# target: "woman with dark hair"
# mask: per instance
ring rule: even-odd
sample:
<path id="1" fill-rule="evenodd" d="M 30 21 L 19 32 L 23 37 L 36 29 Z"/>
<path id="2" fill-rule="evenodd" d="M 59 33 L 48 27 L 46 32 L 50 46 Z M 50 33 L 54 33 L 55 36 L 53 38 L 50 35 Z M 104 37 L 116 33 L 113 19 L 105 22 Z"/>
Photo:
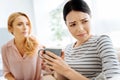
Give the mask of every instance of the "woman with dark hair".
<path id="1" fill-rule="evenodd" d="M 76 42 L 70 44 L 65 48 L 64 55 L 64 60 L 61 58 L 55 55 L 51 52 L 45 52 L 47 53 L 43 55 L 47 67 L 53 70 L 57 73 L 57 80 L 97 80 L 106 80 L 110 79 L 118 75 L 120 75 L 120 67 L 116 52 L 114 48 L 113 47 L 110 37 L 106 35 L 102 35 L 98 36 L 96 35 L 92 35 L 90 31 L 91 23 L 90 25 L 91 16 L 91 12 L 89 7 L 85 1 L 81 0 L 69 0 L 65 5 L 63 11 L 63 15 L 65 23 L 67 26 L 69 31 L 76 40 Z"/>

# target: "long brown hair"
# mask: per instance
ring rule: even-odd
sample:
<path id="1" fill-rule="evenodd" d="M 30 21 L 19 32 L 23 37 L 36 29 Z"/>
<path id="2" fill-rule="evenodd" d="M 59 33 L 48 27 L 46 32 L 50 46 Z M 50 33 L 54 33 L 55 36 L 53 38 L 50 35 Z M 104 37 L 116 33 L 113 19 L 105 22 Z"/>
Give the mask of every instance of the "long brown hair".
<path id="1" fill-rule="evenodd" d="M 30 54 L 34 54 L 38 46 L 38 41 L 35 37 L 31 36 L 30 36 L 26 37 L 24 44 L 23 49 L 24 52 L 29 55 Z M 27 18 L 30 26 L 29 35 L 30 35 L 32 26 L 31 25 L 30 19 L 29 18 L 25 13 L 19 12 L 15 12 L 11 14 L 8 19 L 8 31 L 12 34 L 13 34 L 12 30 L 13 26 L 13 23 L 15 19 L 19 16 L 23 16 Z"/>

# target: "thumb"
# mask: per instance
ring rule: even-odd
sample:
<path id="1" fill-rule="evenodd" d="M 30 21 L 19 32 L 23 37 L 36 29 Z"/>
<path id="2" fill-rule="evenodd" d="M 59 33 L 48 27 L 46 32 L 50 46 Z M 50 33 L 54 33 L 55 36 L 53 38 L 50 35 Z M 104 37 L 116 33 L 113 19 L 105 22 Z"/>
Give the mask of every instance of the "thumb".
<path id="1" fill-rule="evenodd" d="M 61 53 L 61 57 L 63 60 L 65 55 L 63 50 Z"/>

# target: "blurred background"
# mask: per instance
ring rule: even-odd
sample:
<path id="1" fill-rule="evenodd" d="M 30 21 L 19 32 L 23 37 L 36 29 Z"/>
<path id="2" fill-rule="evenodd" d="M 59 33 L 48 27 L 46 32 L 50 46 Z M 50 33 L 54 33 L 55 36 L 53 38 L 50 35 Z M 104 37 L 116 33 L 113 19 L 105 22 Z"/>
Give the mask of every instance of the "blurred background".
<path id="1" fill-rule="evenodd" d="M 1 4 L 0 11 L 0 49 L 3 44 L 4 44 L 9 40 L 13 38 L 13 36 L 8 32 L 7 27 L 7 20 L 9 15 L 13 12 L 18 12 L 18 11 L 26 13 L 29 16 L 32 23 L 33 28 L 33 32 L 32 34 L 36 36 L 39 40 L 41 44 L 45 45 L 47 47 L 58 47 L 63 48 L 68 44 L 71 42 L 75 41 L 74 40 L 71 36 L 67 29 L 67 28 L 64 22 L 62 12 L 63 6 L 66 2 L 68 0 L 0 0 L 0 6 Z M 120 11 L 119 6 L 120 8 L 119 1 L 120 0 L 84 0 L 87 2 L 91 9 L 92 13 L 92 25 L 91 30 L 92 28 L 92 34 L 98 35 L 105 34 L 109 35 L 110 36 L 112 41 L 113 41 L 113 45 L 116 49 L 120 49 L 120 36 L 119 38 L 120 32 Z M 1 54 L 0 56 L 0 72 L 2 71 Z M 1 76 L 2 76 L 1 72 L 0 75 Z M 1 48 L 0 51 L 1 53 Z"/>

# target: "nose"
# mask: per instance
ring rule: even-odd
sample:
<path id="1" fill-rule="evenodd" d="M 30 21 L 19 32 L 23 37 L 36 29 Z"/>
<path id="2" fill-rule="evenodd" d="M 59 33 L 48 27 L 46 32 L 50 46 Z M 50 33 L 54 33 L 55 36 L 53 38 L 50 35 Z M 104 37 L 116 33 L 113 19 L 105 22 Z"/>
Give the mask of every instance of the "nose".
<path id="1" fill-rule="evenodd" d="M 25 24 L 24 23 L 23 28 L 26 30 L 27 29 L 27 25 Z"/>
<path id="2" fill-rule="evenodd" d="M 80 24 L 79 24 L 77 28 L 78 31 L 81 32 L 84 30 L 84 26 Z"/>

